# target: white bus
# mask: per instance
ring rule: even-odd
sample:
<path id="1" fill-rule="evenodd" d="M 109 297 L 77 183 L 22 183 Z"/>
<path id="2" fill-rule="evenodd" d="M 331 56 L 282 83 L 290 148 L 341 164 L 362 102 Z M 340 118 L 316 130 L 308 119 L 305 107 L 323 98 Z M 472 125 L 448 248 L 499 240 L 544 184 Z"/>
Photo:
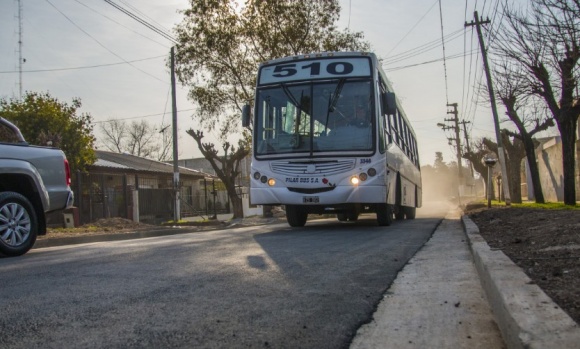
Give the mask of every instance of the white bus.
<path id="1" fill-rule="evenodd" d="M 417 207 L 421 206 L 422 186 L 416 136 L 375 55 L 364 52 L 335 52 L 286 57 L 263 63 L 259 66 L 253 121 L 247 104 L 243 109 L 243 126 L 252 129 L 253 137 L 250 182 L 250 203 L 257 205 L 285 205 L 288 224 L 293 227 L 305 226 L 308 214 L 336 214 L 339 221 L 356 221 L 361 213 L 374 212 L 380 226 L 390 225 L 394 219 L 414 219 Z"/>

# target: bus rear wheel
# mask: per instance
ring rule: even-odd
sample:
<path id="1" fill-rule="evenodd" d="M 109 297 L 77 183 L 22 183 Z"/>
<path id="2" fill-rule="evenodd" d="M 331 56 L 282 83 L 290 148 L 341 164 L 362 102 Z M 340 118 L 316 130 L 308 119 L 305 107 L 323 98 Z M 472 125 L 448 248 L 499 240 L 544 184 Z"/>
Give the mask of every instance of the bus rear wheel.
<path id="1" fill-rule="evenodd" d="M 307 220 L 308 213 L 302 207 L 295 205 L 286 205 L 286 215 L 288 224 L 292 227 L 303 227 Z"/>
<path id="2" fill-rule="evenodd" d="M 416 215 L 416 208 L 414 207 L 404 207 L 404 211 L 406 219 L 415 219 Z"/>
<path id="3" fill-rule="evenodd" d="M 393 220 L 393 205 L 389 204 L 377 204 L 376 212 L 377 220 L 379 226 L 388 226 L 392 224 Z"/>

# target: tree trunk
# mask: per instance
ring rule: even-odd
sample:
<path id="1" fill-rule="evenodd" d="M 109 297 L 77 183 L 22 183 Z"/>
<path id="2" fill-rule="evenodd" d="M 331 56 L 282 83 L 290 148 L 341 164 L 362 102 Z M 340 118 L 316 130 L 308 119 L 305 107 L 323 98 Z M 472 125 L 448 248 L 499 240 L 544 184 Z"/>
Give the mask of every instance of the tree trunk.
<path id="1" fill-rule="evenodd" d="M 234 197 L 230 196 L 230 201 L 232 205 L 233 214 L 233 218 L 242 218 L 244 217 L 243 208 L 243 202 L 241 197 L 240 197 L 236 194 Z"/>
<path id="2" fill-rule="evenodd" d="M 545 203 L 543 192 L 540 179 L 539 171 L 536 158 L 535 147 L 532 139 L 524 137 L 524 144 L 527 157 L 528 167 L 529 167 L 532 183 L 535 200 L 536 203 Z"/>
<path id="3" fill-rule="evenodd" d="M 564 205 L 576 205 L 575 171 L 575 147 L 577 119 L 573 117 L 569 117 L 565 116 L 558 119 L 557 122 L 562 139 L 562 149 L 563 173 L 564 181 L 563 185 L 564 193 Z"/>

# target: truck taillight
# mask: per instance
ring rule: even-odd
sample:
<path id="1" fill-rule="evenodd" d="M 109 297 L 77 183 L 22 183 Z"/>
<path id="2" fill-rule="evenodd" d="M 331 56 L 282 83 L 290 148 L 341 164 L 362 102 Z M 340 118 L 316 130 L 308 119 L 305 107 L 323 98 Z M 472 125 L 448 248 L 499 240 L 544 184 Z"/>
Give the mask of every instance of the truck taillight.
<path id="1" fill-rule="evenodd" d="M 71 184 L 71 177 L 69 163 L 67 159 L 65 157 L 64 162 L 65 168 L 66 182 L 69 187 Z"/>

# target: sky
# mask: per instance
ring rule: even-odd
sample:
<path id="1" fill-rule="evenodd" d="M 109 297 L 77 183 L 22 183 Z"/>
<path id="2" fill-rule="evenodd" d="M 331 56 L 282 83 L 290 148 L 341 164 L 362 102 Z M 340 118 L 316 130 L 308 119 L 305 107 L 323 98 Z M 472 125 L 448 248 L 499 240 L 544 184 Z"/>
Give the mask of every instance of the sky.
<path id="1" fill-rule="evenodd" d="M 0 98 L 18 98 L 20 91 L 47 92 L 60 101 L 70 103 L 74 97 L 82 100 L 81 112 L 92 114 L 97 140 L 100 136 L 99 125 L 113 118 L 129 122 L 145 120 L 159 129 L 171 124 L 170 74 L 167 65 L 171 42 L 136 21 L 104 1 L 86 0 L 59 0 L 21 1 L 22 55 L 26 62 L 22 64 L 21 86 L 19 68 L 19 25 L 17 0 L 0 0 Z M 472 21 L 475 9 L 483 17 L 492 19 L 492 24 L 501 23 L 501 16 L 497 10 L 498 0 L 339 0 L 342 8 L 338 28 L 364 33 L 365 40 L 369 41 L 375 53 L 383 59 L 383 67 L 417 135 L 421 165 L 434 164 L 435 152 L 442 152 L 445 162 L 456 161 L 456 154 L 448 139 L 455 136 L 453 131 L 440 128 L 436 123 L 453 124 L 445 120 L 453 117 L 447 104 L 458 103 L 459 119 L 464 120 L 470 141 L 483 137 L 495 138 L 491 109 L 477 93 L 482 80 L 483 68 L 475 28 L 464 28 L 465 21 Z M 170 31 L 183 19 L 179 11 L 188 8 L 188 0 L 114 0 L 117 4 L 130 9 L 157 26 Z M 177 86 L 179 159 L 202 156 L 193 140 L 185 131 L 196 126 L 191 116 L 195 106 L 187 97 L 187 87 Z"/>

